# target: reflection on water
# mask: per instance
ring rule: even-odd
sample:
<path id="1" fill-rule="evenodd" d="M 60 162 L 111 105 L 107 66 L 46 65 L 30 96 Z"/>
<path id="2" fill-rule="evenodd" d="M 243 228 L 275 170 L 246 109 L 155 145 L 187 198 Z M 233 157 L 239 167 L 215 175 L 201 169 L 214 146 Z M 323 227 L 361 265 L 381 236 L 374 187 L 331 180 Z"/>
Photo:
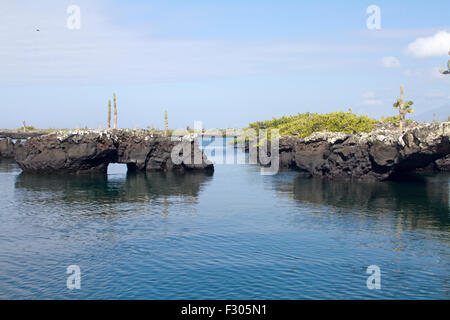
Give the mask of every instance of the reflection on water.
<path id="1" fill-rule="evenodd" d="M 362 216 L 372 216 L 376 215 L 378 219 L 395 215 L 402 219 L 403 227 L 410 228 L 426 228 L 448 230 L 450 225 L 449 210 L 449 174 L 440 174 L 435 176 L 417 176 L 406 181 L 386 182 L 358 182 L 328 181 L 321 179 L 298 177 L 293 181 L 293 198 L 303 204 L 307 203 L 319 205 L 325 205 L 333 208 L 344 209 L 339 212 L 356 214 Z"/>
<path id="2" fill-rule="evenodd" d="M 0 173 L 5 173 L 12 172 L 16 171 L 16 172 L 20 171 L 20 170 L 14 160 L 8 159 L 4 159 L 0 158 Z"/>
<path id="3" fill-rule="evenodd" d="M 125 202 L 142 202 L 151 201 L 160 198 L 177 196 L 186 197 L 190 201 L 194 201 L 203 185 L 212 178 L 212 173 L 189 173 L 184 174 L 172 173 L 129 173 L 116 179 L 106 175 L 86 175 L 75 176 L 53 175 L 44 176 L 38 175 L 21 173 L 17 178 L 15 185 L 16 189 L 22 189 L 32 192 L 50 192 L 53 194 L 58 194 L 59 201 L 69 203 L 73 202 L 90 204 L 108 202 L 116 203 Z"/>
<path id="4" fill-rule="evenodd" d="M 260 176 L 260 167 L 245 165 L 217 165 L 213 174 L 191 173 L 130 173 L 112 168 L 106 176 L 23 175 L 17 165 L 10 161 L 0 161 L 0 298 L 167 299 L 426 299 L 431 298 L 448 299 L 450 287 L 449 258 L 449 174 L 416 177 L 405 182 L 372 183 L 331 181 L 307 178 L 296 172 L 282 172 L 275 176 Z M 80 265 L 82 273 L 82 290 L 72 292 L 66 288 L 66 267 L 73 264 Z M 382 269 L 382 291 L 369 291 L 366 286 L 366 268 L 374 263 Z M 214 156 L 220 158 L 227 145 L 218 139 L 207 145 L 220 147 Z M 237 150 L 226 150 L 229 155 L 246 157 Z"/>

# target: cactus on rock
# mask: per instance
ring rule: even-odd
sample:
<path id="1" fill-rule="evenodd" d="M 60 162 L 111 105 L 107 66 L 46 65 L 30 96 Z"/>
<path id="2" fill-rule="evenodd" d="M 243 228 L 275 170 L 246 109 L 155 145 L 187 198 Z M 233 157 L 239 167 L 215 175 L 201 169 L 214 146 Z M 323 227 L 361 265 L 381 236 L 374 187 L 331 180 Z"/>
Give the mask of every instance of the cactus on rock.
<path id="1" fill-rule="evenodd" d="M 414 104 L 412 101 L 405 101 L 404 98 L 404 87 L 402 84 L 401 89 L 401 95 L 399 99 L 393 104 L 394 108 L 399 109 L 400 125 L 400 130 L 402 130 L 405 122 L 406 115 L 409 113 L 413 113 L 415 110 L 410 107 Z"/>
<path id="2" fill-rule="evenodd" d="M 108 103 L 108 114 L 107 129 L 109 130 L 111 127 L 111 101 L 109 98 Z"/>
<path id="3" fill-rule="evenodd" d="M 113 95 L 114 111 L 114 129 L 117 129 L 117 120 L 118 116 L 117 111 L 116 96 L 115 92 Z"/>
<path id="4" fill-rule="evenodd" d="M 167 137 L 168 133 L 168 120 L 167 109 L 165 112 L 165 119 L 164 117 L 165 121 L 164 123 L 165 125 L 165 134 Z"/>
<path id="5" fill-rule="evenodd" d="M 440 70 L 441 74 L 450 74 L 450 59 L 447 64 L 447 70 L 443 69 Z M 449 54 L 450 56 L 450 51 Z"/>

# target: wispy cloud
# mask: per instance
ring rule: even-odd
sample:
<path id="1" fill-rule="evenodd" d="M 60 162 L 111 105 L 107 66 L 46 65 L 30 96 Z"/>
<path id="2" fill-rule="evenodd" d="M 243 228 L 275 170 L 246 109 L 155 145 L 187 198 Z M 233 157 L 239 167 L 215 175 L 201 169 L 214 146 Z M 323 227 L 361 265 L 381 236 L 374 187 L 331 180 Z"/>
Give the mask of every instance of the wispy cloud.
<path id="1" fill-rule="evenodd" d="M 363 105 L 372 106 L 379 106 L 383 105 L 383 102 L 379 99 L 376 96 L 374 92 L 370 91 L 363 93 L 363 102 L 362 100 Z"/>
<path id="2" fill-rule="evenodd" d="M 417 70 L 407 69 L 406 68 L 403 72 L 403 75 L 407 77 L 414 77 L 422 75 L 420 74 L 422 73 Z"/>
<path id="3" fill-rule="evenodd" d="M 285 75 L 309 72 L 330 72 L 334 70 L 348 70 L 360 57 L 378 50 L 376 46 L 347 43 L 314 42 L 297 40 L 247 41 L 212 39 L 168 39 L 152 38 L 142 30 L 112 23 L 104 14 L 105 8 L 92 4 L 80 4 L 82 21 L 80 30 L 67 30 L 66 25 L 66 8 L 61 4 L 56 6 L 51 2 L 45 0 L 26 12 L 19 4 L 0 2 L 0 67 L 2 74 L 0 82 L 9 84 L 78 82 L 87 83 L 104 83 L 113 81 L 122 83 L 231 77 L 238 76 L 269 75 Z M 41 32 L 35 31 L 38 26 Z"/>
<path id="4" fill-rule="evenodd" d="M 399 68 L 401 65 L 400 61 L 398 58 L 391 56 L 387 56 L 389 57 L 383 57 L 381 61 L 382 66 L 386 68 Z"/>
<path id="5" fill-rule="evenodd" d="M 443 91 L 434 89 L 429 89 L 431 90 L 426 91 L 424 95 L 425 95 L 425 97 L 433 99 L 442 99 L 440 98 L 446 99 L 450 99 L 450 96 L 447 95 L 449 94 Z"/>
<path id="6" fill-rule="evenodd" d="M 397 29 L 389 28 L 384 28 L 384 27 L 380 30 L 363 30 L 359 32 L 361 34 L 365 36 L 377 39 L 390 40 L 405 40 L 428 36 L 430 34 L 440 31 L 440 29 L 432 28 L 395 28 Z"/>

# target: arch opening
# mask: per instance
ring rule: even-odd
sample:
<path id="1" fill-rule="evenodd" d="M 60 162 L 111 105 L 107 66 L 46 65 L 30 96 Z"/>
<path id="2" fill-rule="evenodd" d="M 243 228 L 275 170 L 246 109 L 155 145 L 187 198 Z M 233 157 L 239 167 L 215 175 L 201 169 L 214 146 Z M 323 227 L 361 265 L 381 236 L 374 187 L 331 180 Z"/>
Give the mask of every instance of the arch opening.
<path id="1" fill-rule="evenodd" d="M 126 175 L 129 169 L 128 170 L 128 165 L 123 163 L 109 163 L 107 169 L 107 174 L 110 175 Z"/>

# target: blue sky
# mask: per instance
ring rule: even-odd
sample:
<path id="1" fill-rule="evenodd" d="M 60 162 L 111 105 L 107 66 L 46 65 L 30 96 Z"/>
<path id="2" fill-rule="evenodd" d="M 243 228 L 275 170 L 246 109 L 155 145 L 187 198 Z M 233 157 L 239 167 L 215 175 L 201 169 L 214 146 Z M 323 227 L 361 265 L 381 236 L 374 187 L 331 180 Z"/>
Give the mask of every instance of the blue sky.
<path id="1" fill-rule="evenodd" d="M 168 109 L 170 128 L 183 128 L 200 119 L 206 127 L 244 127 L 250 122 L 307 111 L 322 112 L 351 109 L 358 113 L 378 117 L 396 114 L 392 104 L 399 92 L 400 85 L 405 84 L 407 98 L 414 100 L 417 114 L 432 113 L 433 109 L 450 110 L 450 77 L 440 76 L 438 70 L 446 65 L 450 48 L 449 1 L 321 1 L 317 3 L 298 1 L 101 1 L 92 0 L 49 1 L 17 1 L 0 2 L 0 113 L 0 128 L 17 128 L 24 121 L 37 127 L 105 127 L 107 101 L 115 91 L 118 97 L 119 127 L 163 127 L 163 110 Z M 66 29 L 67 7 L 74 4 L 81 8 L 81 28 L 77 30 Z M 381 30 L 368 30 L 366 9 L 371 4 L 381 8 Z"/>

